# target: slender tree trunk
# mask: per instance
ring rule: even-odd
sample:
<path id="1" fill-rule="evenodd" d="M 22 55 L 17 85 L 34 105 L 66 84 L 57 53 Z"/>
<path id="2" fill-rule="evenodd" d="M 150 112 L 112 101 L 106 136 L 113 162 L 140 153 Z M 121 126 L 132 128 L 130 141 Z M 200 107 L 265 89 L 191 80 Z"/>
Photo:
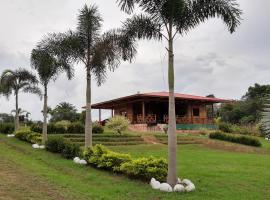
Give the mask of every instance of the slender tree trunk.
<path id="1" fill-rule="evenodd" d="M 169 115 L 168 136 L 168 175 L 167 180 L 168 184 L 169 184 L 174 187 L 176 185 L 177 181 L 177 161 L 176 163 L 177 157 L 177 147 L 176 126 L 175 106 L 174 87 L 174 59 L 173 44 L 172 29 L 172 25 L 170 28 L 169 38 L 168 57 L 168 75 L 169 95 Z"/>
<path id="2" fill-rule="evenodd" d="M 43 114 L 43 122 L 42 137 L 42 143 L 44 146 L 47 140 L 48 140 L 47 131 L 47 114 L 48 110 L 47 103 L 48 99 L 47 92 L 47 85 L 45 85 L 44 88 L 44 99 Z"/>
<path id="3" fill-rule="evenodd" d="M 15 112 L 16 112 L 15 117 L 15 133 L 19 128 L 19 115 L 18 100 L 18 91 L 16 91 L 15 94 L 16 101 L 16 105 Z"/>
<path id="4" fill-rule="evenodd" d="M 85 127 L 85 147 L 92 146 L 92 127 L 91 110 L 91 76 L 90 67 L 87 67 L 87 79 L 86 96 L 86 110 Z"/>

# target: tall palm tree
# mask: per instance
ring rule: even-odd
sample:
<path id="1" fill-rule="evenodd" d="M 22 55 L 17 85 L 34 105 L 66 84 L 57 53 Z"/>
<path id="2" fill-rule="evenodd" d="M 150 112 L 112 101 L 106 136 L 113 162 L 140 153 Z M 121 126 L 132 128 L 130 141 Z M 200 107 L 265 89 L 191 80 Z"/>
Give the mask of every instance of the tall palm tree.
<path id="1" fill-rule="evenodd" d="M 5 70 L 2 74 L 0 78 L 0 84 L 1 84 L 4 95 L 8 98 L 14 92 L 16 105 L 15 108 L 16 113 L 15 114 L 15 130 L 16 132 L 19 128 L 19 109 L 18 105 L 19 99 L 19 92 L 21 91 L 27 93 L 32 93 L 41 96 L 41 92 L 39 88 L 37 87 L 38 81 L 35 76 L 30 72 L 25 69 L 19 68 L 21 69 L 13 70 Z"/>
<path id="2" fill-rule="evenodd" d="M 43 123 L 42 138 L 42 142 L 44 145 L 48 138 L 47 135 L 47 127 L 48 103 L 47 105 L 48 99 L 48 85 L 51 81 L 55 81 L 60 73 L 65 72 L 66 72 L 68 79 L 71 79 L 73 76 L 73 70 L 70 64 L 63 61 L 58 60 L 57 57 L 55 57 L 53 53 L 49 48 L 45 48 L 47 43 L 48 43 L 49 37 L 43 40 L 38 44 L 36 48 L 32 50 L 31 59 L 31 66 L 37 71 L 39 78 L 40 82 L 42 85 L 44 89 L 43 93 L 44 99 L 43 112 Z"/>
<path id="3" fill-rule="evenodd" d="M 116 0 L 122 10 L 130 14 L 135 10 L 135 5 L 142 10 L 143 14 L 136 14 L 125 22 L 124 25 L 127 34 L 135 39 L 154 39 L 158 40 L 165 39 L 169 45 L 166 47 L 168 54 L 168 74 L 169 96 L 169 116 L 168 139 L 168 175 L 167 180 L 170 185 L 174 186 L 177 181 L 176 158 L 177 143 L 176 136 L 175 104 L 174 91 L 174 80 L 175 76 L 174 71 L 174 41 L 177 34 L 184 35 L 204 21 L 210 18 L 217 17 L 221 18 L 228 27 L 229 30 L 232 34 L 240 23 L 241 17 L 241 10 L 237 7 L 239 7 L 235 0 Z"/>
<path id="4" fill-rule="evenodd" d="M 61 34 L 55 34 L 54 39 L 50 42 L 55 46 L 54 50 L 62 60 L 68 60 L 71 62 L 81 63 L 85 66 L 86 72 L 86 80 L 87 84 L 86 89 L 86 108 L 85 131 L 85 146 L 92 146 L 92 130 L 91 107 L 91 81 L 93 77 L 99 86 L 106 80 L 106 72 L 108 69 L 113 71 L 115 69 L 119 66 L 121 60 L 131 60 L 134 55 L 135 55 L 136 51 L 133 45 L 133 41 L 123 35 L 120 30 L 112 30 L 105 33 L 101 34 L 102 19 L 96 6 L 89 6 L 85 5 L 80 11 L 78 17 L 78 24 L 76 30 Z"/>

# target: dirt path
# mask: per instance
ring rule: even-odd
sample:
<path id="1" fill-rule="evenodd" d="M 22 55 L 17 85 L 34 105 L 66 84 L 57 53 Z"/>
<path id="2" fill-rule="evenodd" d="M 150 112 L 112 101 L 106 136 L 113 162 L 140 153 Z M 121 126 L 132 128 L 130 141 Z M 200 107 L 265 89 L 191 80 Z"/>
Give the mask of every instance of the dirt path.
<path id="1" fill-rule="evenodd" d="M 143 140 L 147 143 L 150 144 L 160 144 L 156 137 L 152 135 L 142 135 Z"/>
<path id="2" fill-rule="evenodd" d="M 45 200 L 65 200 L 68 198 L 64 198 L 63 195 L 58 192 L 57 187 L 54 187 L 45 181 L 39 178 L 34 176 L 28 171 L 26 171 L 18 166 L 10 160 L 3 156 L 1 156 L 0 159 L 0 200 L 32 200 L 36 199 Z M 0 145 L 4 145 L 3 143 Z"/>

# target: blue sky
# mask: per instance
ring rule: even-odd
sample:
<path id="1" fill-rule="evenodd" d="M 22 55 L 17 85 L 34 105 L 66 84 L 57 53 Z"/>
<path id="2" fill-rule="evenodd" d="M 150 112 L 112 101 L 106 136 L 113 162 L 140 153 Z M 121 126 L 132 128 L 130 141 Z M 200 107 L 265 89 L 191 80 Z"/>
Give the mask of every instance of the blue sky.
<path id="1" fill-rule="evenodd" d="M 242 24 L 234 35 L 230 34 L 221 20 L 217 19 L 210 20 L 195 29 L 183 37 L 179 36 L 175 44 L 175 56 L 176 92 L 200 95 L 214 94 L 218 97 L 233 99 L 238 99 L 246 92 L 247 88 L 255 83 L 270 84 L 270 69 L 269 65 L 270 43 L 269 37 L 270 33 L 269 21 L 270 17 L 269 9 L 270 5 L 269 0 L 260 0 L 254 1 L 238 0 L 244 13 Z M 48 0 L 44 1 L 28 0 L 0 0 L 0 72 L 7 68 L 14 69 L 20 67 L 30 68 L 30 53 L 37 43 L 46 33 L 55 32 L 63 32 L 69 29 L 75 29 L 77 21 L 76 17 L 79 9 L 85 4 L 95 3 L 99 8 L 104 20 L 103 31 L 119 27 L 128 15 L 121 12 L 114 1 L 102 0 L 87 1 L 83 0 Z M 102 87 L 93 86 L 93 103 L 139 92 L 167 91 L 167 57 L 165 49 L 166 43 L 151 41 L 139 41 L 138 55 L 133 63 L 123 63 L 114 73 L 108 73 L 108 79 Z M 79 64 L 75 69 L 75 78 L 70 82 L 63 76 L 49 86 L 49 104 L 52 108 L 59 103 L 65 101 L 74 104 L 80 111 L 85 101 L 85 68 Z M 32 119 L 41 119 L 42 103 L 37 96 L 20 94 L 20 107 L 32 113 Z M 0 96 L 0 112 L 10 113 L 15 104 L 13 96 L 8 100 Z M 110 112 L 104 112 L 105 118 Z M 93 112 L 94 118 L 98 115 Z"/>

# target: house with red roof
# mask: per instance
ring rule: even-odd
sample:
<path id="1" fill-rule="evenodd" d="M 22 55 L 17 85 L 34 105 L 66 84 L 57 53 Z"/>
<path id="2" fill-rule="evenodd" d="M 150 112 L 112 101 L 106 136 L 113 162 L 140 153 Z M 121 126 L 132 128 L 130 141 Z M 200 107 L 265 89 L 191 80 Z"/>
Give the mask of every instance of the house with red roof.
<path id="1" fill-rule="evenodd" d="M 119 115 L 124 116 L 130 120 L 131 124 L 131 128 L 138 130 L 146 131 L 149 130 L 153 131 L 157 130 L 158 131 L 162 130 L 162 127 L 168 123 L 168 108 L 169 92 L 153 92 L 151 93 L 139 93 L 132 95 L 97 103 L 91 106 L 94 109 L 99 109 L 99 119 L 101 122 L 101 109 L 108 109 L 112 111 L 112 115 Z M 179 130 L 195 130 L 203 128 L 208 128 L 212 129 L 216 128 L 213 121 L 214 117 L 214 104 L 221 103 L 230 102 L 229 100 L 217 98 L 198 96 L 185 94 L 175 93 L 176 121 L 178 131 Z"/>

